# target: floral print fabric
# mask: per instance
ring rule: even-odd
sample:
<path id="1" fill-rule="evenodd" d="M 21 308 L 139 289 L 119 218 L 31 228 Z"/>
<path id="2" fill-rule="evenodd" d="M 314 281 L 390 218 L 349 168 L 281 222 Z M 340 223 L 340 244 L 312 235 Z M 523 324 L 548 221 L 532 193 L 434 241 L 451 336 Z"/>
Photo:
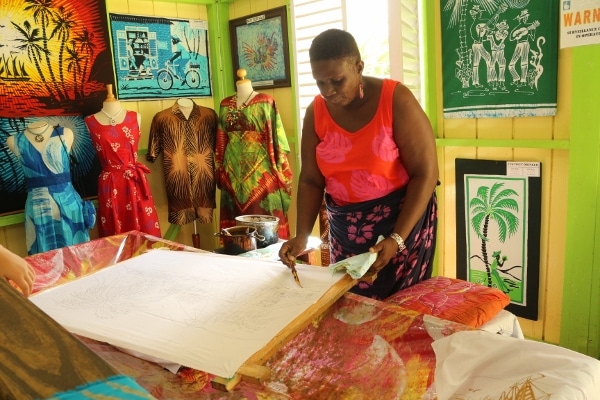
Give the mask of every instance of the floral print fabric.
<path id="1" fill-rule="evenodd" d="M 316 153 L 318 166 L 326 181 L 326 190 L 338 204 L 359 202 L 379 198 L 408 184 L 408 174 L 402 163 L 399 150 L 393 135 L 392 101 L 394 90 L 398 82 L 390 80 L 384 80 L 377 111 L 371 121 L 355 132 L 349 132 L 337 124 L 330 115 L 325 101 L 319 96 L 314 98 L 315 130 L 321 141 L 317 146 Z"/>
<path id="2" fill-rule="evenodd" d="M 352 256 L 367 252 L 370 247 L 376 244 L 379 235 L 386 237 L 391 234 L 404 201 L 406 190 L 400 189 L 384 197 L 365 202 L 341 206 L 336 204 L 329 195 L 325 196 L 327 214 L 330 225 L 329 234 L 331 264 Z M 417 283 L 431 276 L 433 259 L 435 247 L 435 237 L 437 222 L 437 200 L 434 192 L 425 211 L 413 229 L 409 237 L 405 238 L 406 249 L 396 254 L 384 268 L 378 273 L 377 278 L 372 283 L 360 282 L 350 291 L 364 296 L 379 299 L 384 299 L 400 290 Z"/>
<path id="3" fill-rule="evenodd" d="M 141 135 L 137 118 L 137 112 L 127 110 L 125 119 L 120 123 L 113 126 L 100 124 L 94 115 L 87 116 L 84 120 L 90 132 L 92 141 L 97 152 L 102 168 L 98 181 L 98 222 L 99 236 L 103 237 L 129 231 L 136 230 L 160 237 L 161 235 L 158 217 L 153 198 L 145 175 L 151 171 L 147 167 L 139 162 L 137 154 L 139 141 Z"/>
<path id="4" fill-rule="evenodd" d="M 510 303 L 510 298 L 500 290 L 475 283 L 453 278 L 438 276 L 423 281 L 397 293 L 384 300 L 389 303 L 398 305 L 422 313 L 457 322 L 476 328 L 489 321 Z"/>

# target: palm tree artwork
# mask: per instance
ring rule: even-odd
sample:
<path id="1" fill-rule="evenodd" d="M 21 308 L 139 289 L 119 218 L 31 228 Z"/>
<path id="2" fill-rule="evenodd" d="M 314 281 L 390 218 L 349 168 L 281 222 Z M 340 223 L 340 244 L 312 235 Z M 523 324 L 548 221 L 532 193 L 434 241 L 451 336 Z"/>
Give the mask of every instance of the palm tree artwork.
<path id="1" fill-rule="evenodd" d="M 479 276 L 475 280 L 490 287 L 495 287 L 508 294 L 512 291 L 521 287 L 522 279 L 512 274 L 513 269 L 522 269 L 522 265 L 504 266 L 509 257 L 501 254 L 504 249 L 495 247 L 490 249 L 490 245 L 495 246 L 506 243 L 507 239 L 516 234 L 519 230 L 520 219 L 519 212 L 518 192 L 511 188 L 506 188 L 504 182 L 497 181 L 488 186 L 481 185 L 477 188 L 476 195 L 470 199 L 468 204 L 470 225 L 480 243 L 481 254 L 471 254 L 470 259 L 478 259 L 484 264 L 485 274 L 473 274 Z M 491 224 L 498 228 L 493 231 L 497 237 L 491 238 Z"/>
<path id="2" fill-rule="evenodd" d="M 96 195 L 96 181 L 99 170 L 99 164 L 82 116 L 97 112 L 99 105 L 106 95 L 106 84 L 114 81 L 106 7 L 105 0 L 1 0 L 0 5 L 0 200 L 0 215 L 16 213 L 23 211 L 26 194 L 26 185 L 22 168 L 18 160 L 6 145 L 6 138 L 21 132 L 32 122 L 43 120 L 54 126 L 58 125 L 72 129 L 75 135 L 72 154 L 78 161 L 73 172 L 74 183 L 88 196 Z"/>
<path id="3" fill-rule="evenodd" d="M 105 85 L 114 81 L 111 59 L 105 0 L 5 0 L 0 3 L 0 118 L 89 114 L 97 111 L 98 104 L 105 94 Z"/>

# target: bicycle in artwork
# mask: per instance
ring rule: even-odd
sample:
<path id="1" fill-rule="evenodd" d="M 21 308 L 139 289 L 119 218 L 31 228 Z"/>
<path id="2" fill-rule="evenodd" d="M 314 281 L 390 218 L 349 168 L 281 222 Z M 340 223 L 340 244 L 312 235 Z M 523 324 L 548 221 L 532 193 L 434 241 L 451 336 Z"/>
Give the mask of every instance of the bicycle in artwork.
<path id="1" fill-rule="evenodd" d="M 201 65 L 189 62 L 186 66 L 184 71 L 184 75 L 182 78 L 177 74 L 178 66 L 175 62 L 166 61 L 165 67 L 157 71 L 157 82 L 160 88 L 164 90 L 168 90 L 172 88 L 174 83 L 176 80 L 181 81 L 182 85 L 186 84 L 191 88 L 199 88 L 201 81 L 201 76 L 199 70 Z"/>

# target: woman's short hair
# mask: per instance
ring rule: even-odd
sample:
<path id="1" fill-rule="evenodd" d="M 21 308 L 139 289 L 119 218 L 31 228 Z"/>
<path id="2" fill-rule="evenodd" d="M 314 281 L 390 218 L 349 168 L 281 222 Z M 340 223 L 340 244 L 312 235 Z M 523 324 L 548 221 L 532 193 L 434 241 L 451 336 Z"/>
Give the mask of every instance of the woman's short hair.
<path id="1" fill-rule="evenodd" d="M 354 37 L 349 33 L 343 30 L 337 29 L 328 29 L 317 35 L 313 40 L 309 49 L 309 56 L 310 62 L 347 58 L 356 58 L 358 62 L 361 58 L 360 52 Z"/>

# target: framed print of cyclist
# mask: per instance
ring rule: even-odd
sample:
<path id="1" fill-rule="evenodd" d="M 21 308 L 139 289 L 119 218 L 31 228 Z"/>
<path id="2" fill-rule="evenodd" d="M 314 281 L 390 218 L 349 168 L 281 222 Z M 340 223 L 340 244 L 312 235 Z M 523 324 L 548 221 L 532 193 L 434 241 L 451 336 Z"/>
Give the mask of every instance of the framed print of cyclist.
<path id="1" fill-rule="evenodd" d="M 188 20 L 117 14 L 110 13 L 109 17 L 116 79 L 116 90 L 119 100 L 137 100 L 163 98 L 198 97 L 208 97 L 212 95 L 211 90 L 209 66 L 207 20 Z"/>

